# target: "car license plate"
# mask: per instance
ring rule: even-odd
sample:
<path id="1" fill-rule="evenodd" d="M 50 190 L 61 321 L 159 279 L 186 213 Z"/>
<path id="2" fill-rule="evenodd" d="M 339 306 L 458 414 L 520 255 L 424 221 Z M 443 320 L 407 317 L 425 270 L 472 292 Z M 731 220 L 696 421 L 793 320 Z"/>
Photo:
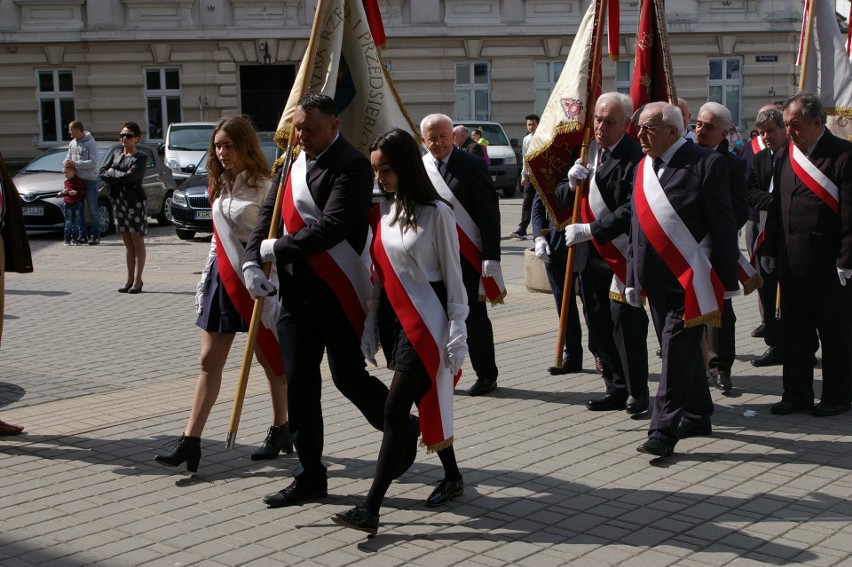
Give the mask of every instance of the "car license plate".
<path id="1" fill-rule="evenodd" d="M 197 220 L 211 220 L 212 218 L 212 211 L 195 211 L 194 214 L 194 218 Z"/>
<path id="2" fill-rule="evenodd" d="M 24 216 L 44 216 L 44 207 L 22 207 L 22 211 Z"/>

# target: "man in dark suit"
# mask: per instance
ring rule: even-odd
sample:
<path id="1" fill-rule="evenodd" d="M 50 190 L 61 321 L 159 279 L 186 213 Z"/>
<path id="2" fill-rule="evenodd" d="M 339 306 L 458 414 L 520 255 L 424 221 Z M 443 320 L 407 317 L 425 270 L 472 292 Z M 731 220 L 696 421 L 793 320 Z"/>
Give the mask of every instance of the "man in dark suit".
<path id="1" fill-rule="evenodd" d="M 595 411 L 623 409 L 632 414 L 645 412 L 649 407 L 647 341 L 648 319 L 643 307 L 630 306 L 622 301 L 610 300 L 610 293 L 614 275 L 611 265 L 619 262 L 624 266 L 630 222 L 630 201 L 636 164 L 644 157 L 640 145 L 624 133 L 634 110 L 630 98 L 620 92 L 603 93 L 596 102 L 594 113 L 595 138 L 589 146 L 589 168 L 577 162 L 568 172 L 567 179 L 560 183 L 555 192 L 557 203 L 563 207 L 573 207 L 575 187 L 593 174 L 586 200 L 582 208 L 584 221 L 569 225 L 565 231 L 566 245 L 577 247 L 578 255 L 588 258 L 580 269 L 581 288 L 589 329 L 603 362 L 603 375 L 606 387 L 605 396 L 587 402 L 588 409 Z M 625 273 L 621 270 L 622 279 L 617 280 L 618 295 L 623 297 Z M 602 247 L 612 241 L 612 246 Z"/>
<path id="2" fill-rule="evenodd" d="M 647 295 L 662 354 L 662 368 L 647 441 L 636 450 L 660 457 L 670 455 L 679 439 L 710 434 L 713 403 L 705 376 L 700 346 L 705 322 L 718 324 L 722 305 L 710 268 L 729 296 L 738 290 L 737 269 L 738 256 L 737 231 L 729 191 L 718 191 L 730 182 L 726 160 L 717 152 L 702 148 L 683 138 L 682 116 L 677 106 L 656 101 L 646 105 L 639 118 L 639 141 L 646 156 L 638 167 L 634 187 L 625 297 L 632 305 L 640 306 L 640 294 L 644 291 Z M 700 245 L 709 234 L 708 249 Z"/>
<path id="3" fill-rule="evenodd" d="M 787 142 L 782 113 L 775 105 L 770 105 L 758 111 L 755 126 L 766 147 L 754 155 L 748 183 L 749 206 L 758 212 L 762 219 L 757 220 L 758 232 L 754 238 L 763 240 L 759 233 L 760 227 L 765 227 L 766 218 L 770 215 L 777 215 L 779 202 L 776 197 L 778 192 L 773 186 L 774 163 L 776 154 Z M 777 279 L 775 273 L 766 272 L 761 267 L 760 271 L 764 284 L 758 291 L 763 321 L 762 335 L 767 346 L 766 352 L 750 363 L 757 367 L 783 364 L 783 350 L 781 346 L 781 325 L 776 316 Z M 758 259 L 764 255 L 763 245 L 759 242 L 756 254 Z"/>
<path id="4" fill-rule="evenodd" d="M 485 151 L 484 146 L 475 141 L 470 135 L 469 129 L 462 125 L 457 125 L 452 129 L 453 139 L 453 144 L 458 148 L 462 150 L 473 154 L 485 160 Z"/>
<path id="5" fill-rule="evenodd" d="M 463 253 L 461 261 L 463 279 L 468 296 L 469 314 L 466 320 L 470 361 L 478 378 L 467 394 L 474 396 L 488 394 L 496 388 L 498 372 L 496 364 L 493 330 L 484 301 L 480 301 L 479 289 L 481 277 L 491 277 L 499 273 L 500 249 L 500 216 L 497 194 L 487 170 L 484 159 L 453 146 L 453 124 L 450 118 L 441 114 L 433 114 L 425 117 L 420 124 L 425 145 L 450 190 L 476 226 L 480 235 L 482 264 L 474 267 Z"/>
<path id="6" fill-rule="evenodd" d="M 291 175 L 292 195 L 300 194 L 300 201 L 312 201 L 310 210 L 302 210 L 295 197 L 283 203 L 285 225 L 280 238 L 268 239 L 270 224 L 282 220 L 272 218 L 281 171 L 261 209 L 256 226 L 246 246 L 243 269 L 247 287 L 253 296 L 274 294 L 275 290 L 259 268 L 261 262 L 276 260 L 279 275 L 281 309 L 277 327 L 288 386 L 290 428 L 294 435 L 300 463 L 294 471 L 295 480 L 283 490 L 265 497 L 263 502 L 272 507 L 294 505 L 327 496 L 327 474 L 321 460 L 323 448 L 323 421 L 321 403 L 322 378 L 319 366 L 326 351 L 334 384 L 364 415 L 377 430 L 382 430 L 388 389 L 380 380 L 368 374 L 360 346 L 361 330 L 347 313 L 339 286 L 363 276 L 369 281 L 366 265 L 361 273 L 350 265 L 339 265 L 341 276 L 326 279 L 317 271 L 323 262 L 334 261 L 325 253 L 333 248 L 358 258 L 369 243 L 367 214 L 371 206 L 373 175 L 369 160 L 339 134 L 333 98 L 312 92 L 299 100 L 292 123 L 303 151 L 291 170 L 303 172 L 304 176 Z M 409 467 L 414 458 L 418 431 L 414 431 L 405 458 Z"/>
<path id="7" fill-rule="evenodd" d="M 774 182 L 780 203 L 779 214 L 768 216 L 765 252 L 760 264 L 768 271 L 776 270 L 780 285 L 784 357 L 782 401 L 771 406 L 771 413 L 783 415 L 799 411 L 809 411 L 816 416 L 829 416 L 848 411 L 852 400 L 852 382 L 850 358 L 852 339 L 852 247 L 852 143 L 832 135 L 826 127 L 826 112 L 818 97 L 808 93 L 801 93 L 789 98 L 783 105 L 783 117 L 790 144 L 779 151 L 775 161 Z M 812 341 L 815 328 L 822 343 L 822 393 L 820 403 L 814 407 Z"/>
<path id="8" fill-rule="evenodd" d="M 732 115 L 727 108 L 717 102 L 707 102 L 700 108 L 696 124 L 696 142 L 699 146 L 718 151 L 728 163 L 729 180 L 725 187 L 730 191 L 732 207 L 738 230 L 745 224 L 748 214 L 748 207 L 746 183 L 746 165 L 744 160 L 731 153 L 726 135 L 732 124 Z M 735 328 L 736 318 L 731 299 L 726 299 L 722 312 L 721 327 L 706 326 L 706 334 L 708 358 L 707 363 L 711 379 L 717 388 L 725 392 L 732 390 L 731 370 L 735 357 Z"/>

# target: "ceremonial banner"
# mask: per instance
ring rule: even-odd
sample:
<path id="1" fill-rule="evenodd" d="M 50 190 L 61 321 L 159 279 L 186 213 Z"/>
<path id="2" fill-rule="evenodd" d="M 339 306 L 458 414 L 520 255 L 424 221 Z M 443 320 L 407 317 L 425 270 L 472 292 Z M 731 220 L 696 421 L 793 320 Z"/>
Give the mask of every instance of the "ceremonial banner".
<path id="1" fill-rule="evenodd" d="M 404 129 L 419 139 L 416 129 L 403 107 L 376 47 L 362 0 L 328 0 L 319 3 L 315 17 L 321 21 L 312 68 L 306 68 L 311 58 L 307 52 L 302 61 L 277 129 L 276 140 L 280 146 L 286 147 L 295 109 L 299 99 L 307 92 L 319 92 L 334 98 L 342 135 L 353 145 L 366 154 L 370 144 L 379 136 L 393 127 Z"/>
<path id="2" fill-rule="evenodd" d="M 530 143 L 526 159 L 526 166 L 533 184 L 555 226 L 560 229 L 571 222 L 572 209 L 556 207 L 554 191 L 557 184 L 574 161 L 572 154 L 583 140 L 590 86 L 592 51 L 596 21 L 596 2 L 591 2 L 581 22 L 562 72 L 543 111 L 539 125 Z"/>
<path id="3" fill-rule="evenodd" d="M 805 5 L 799 56 L 799 60 L 803 76 L 800 82 L 803 91 L 818 93 L 828 115 L 827 126 L 837 136 L 852 140 L 852 65 L 846 52 L 845 39 L 838 26 L 833 3 L 828 0 L 808 0 Z M 806 42 L 808 15 L 808 9 L 813 9 L 813 25 L 810 35 L 810 41 Z"/>
<path id="4" fill-rule="evenodd" d="M 635 49 L 634 69 L 631 83 L 630 96 L 636 112 L 647 103 L 661 101 L 677 103 L 677 98 L 672 74 L 663 3 L 652 0 L 642 0 L 640 10 Z M 638 132 L 631 121 L 627 131 L 634 139 L 638 139 Z"/>

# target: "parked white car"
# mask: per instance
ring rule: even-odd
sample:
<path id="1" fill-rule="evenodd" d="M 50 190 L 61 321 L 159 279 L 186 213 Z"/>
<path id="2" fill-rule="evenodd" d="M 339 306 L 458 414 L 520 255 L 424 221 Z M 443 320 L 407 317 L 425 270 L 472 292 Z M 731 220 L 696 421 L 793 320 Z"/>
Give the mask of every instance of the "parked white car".
<path id="1" fill-rule="evenodd" d="M 192 175 L 198 162 L 208 150 L 212 133 L 215 126 L 215 122 L 186 122 L 170 124 L 167 131 L 164 147 L 164 163 L 170 169 L 175 180 L 178 185 Z"/>

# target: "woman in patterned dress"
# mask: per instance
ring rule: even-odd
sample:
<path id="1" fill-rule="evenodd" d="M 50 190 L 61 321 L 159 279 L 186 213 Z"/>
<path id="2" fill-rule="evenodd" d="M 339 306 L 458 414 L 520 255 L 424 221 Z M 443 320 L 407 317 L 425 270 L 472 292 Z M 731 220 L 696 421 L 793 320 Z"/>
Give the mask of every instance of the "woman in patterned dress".
<path id="1" fill-rule="evenodd" d="M 122 148 L 114 151 L 100 171 L 100 177 L 109 187 L 110 194 L 113 199 L 117 229 L 121 236 L 126 249 L 127 279 L 125 285 L 117 290 L 120 293 L 139 294 L 142 290 L 143 283 L 142 274 L 146 259 L 144 239 L 147 229 L 147 218 L 146 199 L 142 184 L 148 157 L 135 149 L 142 134 L 139 125 L 134 122 L 125 122 L 119 135 Z"/>

